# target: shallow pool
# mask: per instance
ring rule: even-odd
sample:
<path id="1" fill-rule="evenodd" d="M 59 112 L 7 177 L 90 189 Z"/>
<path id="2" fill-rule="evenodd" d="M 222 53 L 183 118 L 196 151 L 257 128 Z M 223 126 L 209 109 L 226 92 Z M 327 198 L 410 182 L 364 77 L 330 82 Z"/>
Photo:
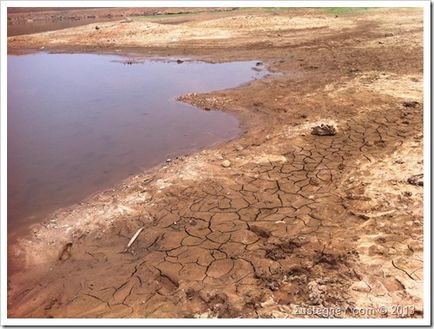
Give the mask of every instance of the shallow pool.
<path id="1" fill-rule="evenodd" d="M 8 56 L 8 227 L 13 230 L 41 219 L 55 209 L 78 202 L 90 194 L 114 184 L 127 177 L 159 164 L 169 158 L 233 138 L 240 132 L 238 121 L 231 114 L 215 111 L 203 111 L 176 101 L 177 96 L 190 92 L 200 92 L 230 88 L 259 77 L 264 74 L 253 69 L 256 62 L 237 62 L 218 64 L 186 61 L 179 65 L 176 61 L 148 60 L 131 65 L 125 64 L 125 58 L 108 55 L 80 54 L 57 54 L 37 53 L 23 56 Z"/>

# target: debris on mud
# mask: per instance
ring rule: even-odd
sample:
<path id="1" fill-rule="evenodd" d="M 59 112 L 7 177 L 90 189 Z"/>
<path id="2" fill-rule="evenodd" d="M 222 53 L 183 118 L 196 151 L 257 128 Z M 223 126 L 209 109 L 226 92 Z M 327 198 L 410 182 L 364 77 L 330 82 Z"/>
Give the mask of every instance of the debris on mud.
<path id="1" fill-rule="evenodd" d="M 58 260 L 62 261 L 65 260 L 69 259 L 72 256 L 71 251 L 72 247 L 72 243 L 70 242 L 64 245 L 60 253 L 59 254 Z"/>
<path id="2" fill-rule="evenodd" d="M 128 251 L 128 250 L 136 240 L 137 238 L 144 229 L 144 227 L 139 228 L 130 240 L 125 249 L 124 252 Z"/>
<path id="3" fill-rule="evenodd" d="M 251 231 L 261 238 L 265 238 L 266 239 L 270 237 L 271 233 L 267 230 L 256 225 L 250 225 L 249 227 L 250 231 Z"/>
<path id="4" fill-rule="evenodd" d="M 401 104 L 405 107 L 408 108 L 413 108 L 417 106 L 418 104 L 419 106 L 419 102 L 415 101 L 405 101 Z"/>
<path id="5" fill-rule="evenodd" d="M 274 261 L 277 261 L 281 259 L 284 259 L 286 256 L 285 252 L 281 249 L 275 248 L 277 249 L 270 249 L 266 252 L 265 257 Z"/>
<path id="6" fill-rule="evenodd" d="M 336 128 L 330 125 L 322 124 L 320 126 L 316 126 L 312 128 L 312 132 L 311 133 L 312 135 L 321 136 L 331 136 L 336 135 Z"/>
<path id="7" fill-rule="evenodd" d="M 367 293 L 372 289 L 363 281 L 358 281 L 354 283 L 353 283 L 351 287 L 350 288 L 355 291 Z"/>
<path id="8" fill-rule="evenodd" d="M 419 175 L 414 175 L 408 178 L 407 182 L 412 185 L 419 186 L 423 186 L 423 174 L 417 174 Z"/>
<path id="9" fill-rule="evenodd" d="M 336 255 L 328 253 L 326 253 L 322 251 L 315 256 L 314 260 L 314 264 L 321 264 L 319 263 L 325 264 L 329 266 L 335 267 L 339 265 L 339 263 L 344 262 L 344 257 L 341 255 Z"/>
<path id="10" fill-rule="evenodd" d="M 318 288 L 320 287 L 318 283 L 314 281 L 310 281 L 308 285 L 309 297 L 311 304 L 315 305 L 319 305 L 323 302 L 322 295 L 325 293 Z"/>
<path id="11" fill-rule="evenodd" d="M 206 302 L 209 308 L 209 317 L 226 318 L 230 317 L 234 317 L 235 313 L 233 307 L 229 302 L 228 297 L 225 293 L 217 292 L 218 293 L 211 294 L 207 296 L 202 296 L 202 300 Z"/>
<path id="12" fill-rule="evenodd" d="M 277 260 L 286 258 L 289 255 L 293 253 L 295 249 L 299 248 L 303 245 L 301 243 L 295 240 L 294 241 L 290 241 L 282 243 L 275 245 L 271 248 L 266 251 L 266 258 L 276 261 Z"/>

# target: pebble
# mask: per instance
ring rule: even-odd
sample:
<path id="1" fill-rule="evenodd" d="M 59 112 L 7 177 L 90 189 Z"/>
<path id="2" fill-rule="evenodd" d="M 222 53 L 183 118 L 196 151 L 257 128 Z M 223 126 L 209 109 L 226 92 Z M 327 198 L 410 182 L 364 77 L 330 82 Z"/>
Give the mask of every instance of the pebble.
<path id="1" fill-rule="evenodd" d="M 231 166 L 231 162 L 229 160 L 225 160 L 223 161 L 222 161 L 221 165 L 226 168 Z"/>

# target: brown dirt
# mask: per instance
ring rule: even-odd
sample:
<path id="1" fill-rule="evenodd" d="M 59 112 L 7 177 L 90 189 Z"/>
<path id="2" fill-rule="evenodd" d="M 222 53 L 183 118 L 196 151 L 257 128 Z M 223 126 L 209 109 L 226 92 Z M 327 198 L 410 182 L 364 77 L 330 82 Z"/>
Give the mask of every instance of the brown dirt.
<path id="1" fill-rule="evenodd" d="M 59 210 L 9 249 L 9 265 L 14 268 L 8 279 L 8 316 L 15 317 L 298 317 L 297 307 L 389 307 L 388 314 L 374 313 L 371 317 L 422 317 L 423 310 L 423 187 L 408 184 L 407 178 L 423 172 L 423 146 L 422 11 L 409 9 L 372 10 L 367 13 L 333 16 L 320 11 L 258 11 L 233 17 L 193 18 L 189 21 L 174 25 L 143 21 L 106 23 L 97 31 L 93 25 L 8 39 L 9 52 L 15 52 L 22 48 L 44 48 L 59 51 L 134 51 L 143 55 L 187 55 L 192 58 L 214 61 L 255 59 L 276 74 L 231 90 L 182 96 L 180 100 L 200 107 L 232 112 L 240 118 L 245 130 L 240 138 L 229 143 L 178 159 L 151 172 L 138 175 L 73 207 Z M 337 130 L 334 136 L 312 136 L 312 126 L 330 124 Z M 414 306 L 414 313 L 401 315 L 393 313 L 393 305 Z M 132 236 L 143 226 L 143 231 L 128 251 L 123 252 Z M 362 316 L 347 312 L 342 317 Z"/>

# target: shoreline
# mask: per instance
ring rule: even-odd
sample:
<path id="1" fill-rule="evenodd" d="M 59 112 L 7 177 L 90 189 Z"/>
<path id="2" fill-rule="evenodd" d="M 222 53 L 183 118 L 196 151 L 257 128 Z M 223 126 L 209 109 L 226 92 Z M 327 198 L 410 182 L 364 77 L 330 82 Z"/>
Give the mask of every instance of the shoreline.
<path id="1" fill-rule="evenodd" d="M 51 211 L 43 212 L 47 215 L 32 215 L 29 217 L 36 217 L 40 219 L 31 220 L 29 224 L 25 224 L 12 234 L 12 239 L 10 239 L 11 234 L 8 234 L 10 242 L 25 237 L 25 235 L 30 235 L 31 231 L 41 226 L 46 227 L 52 219 L 56 217 L 56 213 L 60 213 L 80 204 L 86 203 L 91 199 L 99 194 L 106 192 L 108 190 L 112 190 L 126 182 L 135 176 L 152 174 L 169 165 L 166 160 L 169 159 L 175 160 L 179 157 L 184 159 L 189 156 L 199 153 L 205 150 L 213 150 L 220 147 L 225 144 L 232 142 L 242 137 L 248 129 L 249 125 L 245 118 L 241 118 L 238 112 L 223 111 L 237 119 L 240 132 L 235 136 L 221 140 L 209 145 L 196 148 L 185 148 L 180 151 L 180 154 L 171 153 L 166 155 L 166 159 L 155 165 L 148 168 L 142 167 L 144 170 L 131 174 L 114 184 L 97 190 L 78 201 L 68 205 L 62 206 Z M 179 58 L 172 56 L 148 56 L 129 53 L 115 53 L 103 52 L 99 53 L 95 52 L 90 53 L 78 50 L 70 54 L 92 54 L 105 56 L 107 55 L 116 56 L 120 58 L 119 62 L 127 61 L 129 58 L 134 57 L 138 64 L 142 62 L 149 61 L 175 62 Z M 187 95 L 194 94 L 194 91 L 188 94 L 176 95 L 172 100 L 176 103 L 183 103 L 193 107 L 197 110 L 205 111 L 203 107 L 193 105 L 181 99 Z M 55 54 L 58 52 L 52 52 L 43 50 L 31 49 L 25 49 L 26 55 L 30 53 L 38 53 Z M 255 78 L 232 88 L 227 88 L 228 90 L 243 87 L 258 79 Z M 184 62 L 194 62 L 215 63 L 200 60 L 200 58 L 192 59 L 183 58 Z M 273 73 L 268 73 L 259 79 L 268 78 Z M 211 111 L 221 111 L 217 107 Z M 214 90 L 208 93 L 217 92 Z M 262 69 L 266 72 L 266 67 Z M 216 90 L 223 91 L 227 89 Z"/>
<path id="2" fill-rule="evenodd" d="M 117 183 L 108 187 L 98 190 L 83 198 L 82 200 L 66 206 L 58 208 L 41 217 L 41 221 L 31 223 L 19 231 L 22 233 L 14 234 L 12 246 L 9 239 L 8 246 L 14 249 L 26 241 L 30 241 L 34 239 L 34 233 L 45 229 L 50 230 L 54 219 L 57 222 L 56 218 L 62 214 L 75 211 L 73 210 L 85 204 L 90 203 L 101 195 L 119 190 L 124 186 L 128 186 L 139 177 L 143 177 L 152 176 L 165 171 L 165 169 L 170 170 L 170 166 L 186 160 L 190 157 L 194 157 L 206 151 L 213 152 L 225 147 L 229 144 L 234 143 L 243 138 L 244 136 L 255 121 L 248 119 L 240 113 L 236 111 L 226 110 L 226 111 L 216 108 L 212 111 L 222 111 L 232 115 L 238 120 L 240 131 L 238 135 L 226 140 L 222 140 L 211 145 L 189 150 L 185 153 L 177 156 L 168 163 L 164 161 L 156 165 L 122 179 Z M 205 105 L 194 105 L 188 102 L 188 97 L 196 93 L 193 92 L 182 95 L 178 95 L 174 100 L 192 106 L 201 111 L 205 111 Z M 254 79 L 235 87 L 216 91 L 210 91 L 206 93 L 222 92 L 226 90 L 232 90 L 244 87 L 248 87 L 248 85 L 258 79 Z M 117 53 L 112 55 L 116 55 L 122 58 L 130 56 L 130 53 Z M 74 227 L 74 223 L 62 223 L 70 227 Z M 155 60 L 164 60 L 162 55 Z M 111 53 L 99 53 L 102 55 L 107 55 Z M 80 223 L 75 228 L 80 229 Z M 147 57 L 153 61 L 154 57 Z M 78 51 L 74 53 L 87 53 Z M 199 59 L 194 59 L 194 61 L 202 61 Z M 172 56 L 167 58 L 174 60 Z M 263 78 L 269 78 L 268 74 Z M 63 236 L 61 240 L 65 240 Z M 33 51 L 38 52 L 38 50 Z"/>
<path id="3" fill-rule="evenodd" d="M 423 281 L 421 268 L 423 232 L 423 188 L 407 184 L 407 178 L 423 171 L 422 90 L 422 41 L 417 11 L 376 12 L 364 23 L 364 13 L 354 19 L 313 18 L 314 22 L 291 16 L 301 26 L 320 26 L 320 31 L 314 37 L 310 30 L 279 31 L 281 37 L 273 39 L 267 34 L 288 19 L 279 16 L 270 18 L 270 27 L 264 26 L 265 17 L 237 19 L 253 31 L 252 43 L 236 33 L 223 40 L 201 40 L 205 50 L 178 42 L 173 57 L 190 50 L 192 57 L 219 60 L 257 58 L 271 72 L 283 72 L 235 88 L 214 92 L 183 95 L 181 100 L 200 108 L 209 107 L 233 113 L 245 126 L 240 137 L 175 161 L 152 172 L 136 176 L 94 196 L 71 210 L 58 213 L 63 225 L 77 223 L 82 229 L 62 227 L 70 236 L 62 240 L 48 228 L 35 233 L 34 241 L 23 243 L 21 254 L 13 254 L 32 264 L 32 278 L 25 272 L 14 274 L 8 292 L 8 314 L 12 317 L 257 317 L 296 317 L 295 308 L 306 305 L 374 307 L 380 305 L 415 305 L 415 311 L 407 317 L 422 317 Z M 232 21 L 184 22 L 166 33 L 204 25 L 213 28 Z M 312 127 L 330 124 L 337 130 L 333 136 L 313 136 Z M 22 39 L 37 46 L 50 33 Z M 130 239 L 140 229 L 145 230 L 128 250 L 122 253 Z M 66 259 L 58 253 L 71 241 L 72 245 Z M 74 28 L 76 35 L 92 33 L 84 28 Z M 64 31 L 53 34 L 60 38 L 70 34 Z M 399 24 L 405 23 L 407 28 L 404 33 Z M 148 28 L 158 30 L 159 26 L 150 24 Z"/>

